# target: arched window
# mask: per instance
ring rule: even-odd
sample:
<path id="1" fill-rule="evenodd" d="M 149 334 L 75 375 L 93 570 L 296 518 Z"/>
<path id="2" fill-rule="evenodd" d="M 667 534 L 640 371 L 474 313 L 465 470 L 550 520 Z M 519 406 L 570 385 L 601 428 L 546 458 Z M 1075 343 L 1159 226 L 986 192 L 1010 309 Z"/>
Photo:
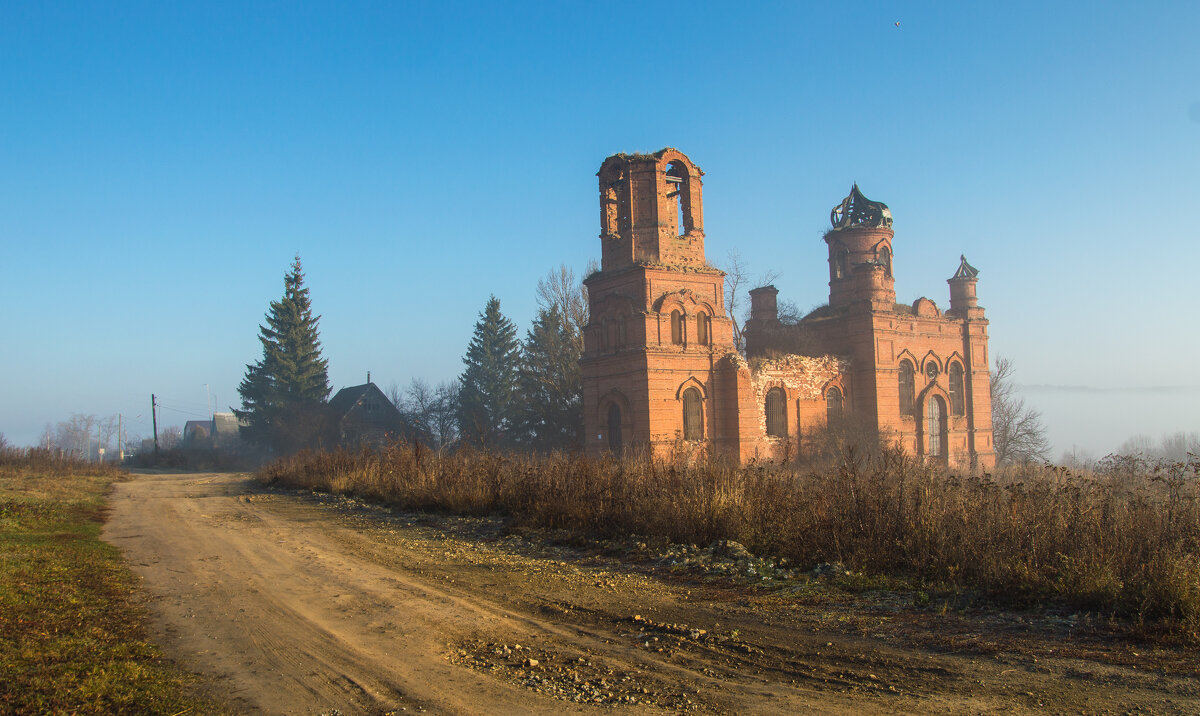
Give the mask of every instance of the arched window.
<path id="1" fill-rule="evenodd" d="M 615 454 L 619 454 L 622 449 L 621 418 L 621 412 L 619 407 L 615 403 L 610 405 L 607 416 L 608 434 L 608 445 L 610 450 Z"/>
<path id="2" fill-rule="evenodd" d="M 841 279 L 846 277 L 848 272 L 848 261 L 849 251 L 844 247 L 839 245 L 831 249 L 831 279 Z"/>
<path id="3" fill-rule="evenodd" d="M 838 387 L 831 387 L 826 391 L 827 411 L 827 421 L 830 425 L 834 424 L 841 419 L 843 412 L 843 398 L 842 393 Z"/>
<path id="4" fill-rule="evenodd" d="M 684 340 L 684 328 L 683 315 L 678 309 L 671 312 L 671 342 L 674 344 L 683 344 Z"/>
<path id="5" fill-rule="evenodd" d="M 949 390 L 951 413 L 957 416 L 961 416 L 965 414 L 964 386 L 964 377 L 963 370 L 960 364 L 956 362 L 951 362 L 948 369 L 949 386 Z"/>
<path id="6" fill-rule="evenodd" d="M 878 260 L 885 270 L 885 276 L 892 277 L 892 258 L 890 250 L 885 246 L 881 246 L 878 252 Z"/>
<path id="7" fill-rule="evenodd" d="M 709 345 L 709 336 L 710 320 L 707 314 L 702 312 L 697 314 L 697 343 L 700 345 Z"/>
<path id="8" fill-rule="evenodd" d="M 945 406 L 941 396 L 934 396 L 930 397 L 927 408 L 927 424 L 926 428 L 928 448 L 928 455 L 932 457 L 939 457 L 943 455 L 946 432 Z"/>
<path id="9" fill-rule="evenodd" d="M 777 437 L 787 437 L 786 397 L 783 388 L 776 387 L 769 390 L 766 396 L 765 410 L 766 414 L 766 430 L 768 436 Z"/>
<path id="10" fill-rule="evenodd" d="M 682 394 L 683 408 L 684 440 L 703 440 L 703 412 L 702 397 L 699 390 L 694 387 L 689 387 Z"/>
<path id="11" fill-rule="evenodd" d="M 907 360 L 902 360 L 899 367 L 898 376 L 899 398 L 899 415 L 908 416 L 914 415 L 915 371 L 911 362 Z"/>

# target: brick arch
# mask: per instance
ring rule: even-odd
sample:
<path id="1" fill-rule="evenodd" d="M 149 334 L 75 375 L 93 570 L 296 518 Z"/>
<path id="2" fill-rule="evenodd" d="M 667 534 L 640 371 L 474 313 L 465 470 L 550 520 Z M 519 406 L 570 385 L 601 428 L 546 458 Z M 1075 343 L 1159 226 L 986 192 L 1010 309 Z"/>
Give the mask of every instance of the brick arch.
<path id="1" fill-rule="evenodd" d="M 662 294 L 653 302 L 652 307 L 655 312 L 662 313 L 669 313 L 672 308 L 677 307 L 683 312 L 685 316 L 693 315 L 697 308 L 708 306 L 708 304 L 697 299 L 692 291 L 685 289 Z"/>
<path id="2" fill-rule="evenodd" d="M 602 396 L 597 403 L 597 417 L 600 421 L 600 424 L 605 424 L 607 419 L 607 413 L 608 407 L 612 404 L 616 404 L 621 411 L 624 419 L 630 414 L 630 404 L 628 399 L 622 392 L 615 388 L 613 388 Z M 626 418 L 622 422 L 627 422 Z"/>
<path id="3" fill-rule="evenodd" d="M 677 401 L 682 401 L 683 392 L 689 387 L 696 387 L 700 392 L 702 399 L 708 401 L 708 392 L 703 382 L 693 376 L 684 380 L 676 390 L 675 397 Z"/>
<path id="4" fill-rule="evenodd" d="M 916 434 L 917 452 L 918 456 L 925 456 L 928 444 L 927 425 L 928 420 L 927 407 L 931 398 L 938 397 L 942 400 L 945 409 L 944 418 L 947 422 L 947 439 L 949 434 L 950 401 L 948 392 L 938 383 L 931 383 L 918 393 L 915 399 L 914 411 Z M 948 442 L 942 446 L 942 459 L 948 459 L 950 451 L 950 446 Z"/>
<path id="5" fill-rule="evenodd" d="M 945 360 L 943 366 L 945 372 L 949 373 L 949 367 L 951 362 L 958 362 L 960 366 L 964 369 L 964 374 L 967 365 L 966 361 L 958 351 L 953 351 Z"/>
<path id="6" fill-rule="evenodd" d="M 917 367 L 923 374 L 926 372 L 928 363 L 932 360 L 937 366 L 939 374 L 939 378 L 945 371 L 945 363 L 933 350 L 929 350 L 922 358 Z"/>
<path id="7" fill-rule="evenodd" d="M 912 363 L 914 370 L 919 371 L 921 367 L 921 361 L 910 351 L 907 349 L 902 349 L 896 358 L 896 365 L 898 368 L 901 361 L 907 359 Z"/>

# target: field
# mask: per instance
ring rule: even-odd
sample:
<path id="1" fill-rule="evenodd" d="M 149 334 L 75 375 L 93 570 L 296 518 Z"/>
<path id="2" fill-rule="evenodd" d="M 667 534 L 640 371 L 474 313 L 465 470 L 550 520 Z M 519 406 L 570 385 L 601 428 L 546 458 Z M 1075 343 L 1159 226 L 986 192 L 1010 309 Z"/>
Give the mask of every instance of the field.
<path id="1" fill-rule="evenodd" d="M 0 675 L 0 713 L 149 713 L 172 714 L 209 708 L 189 692 L 189 678 L 172 668 L 146 639 L 134 576 L 128 571 L 116 549 L 100 540 L 107 490 L 122 474 L 118 470 L 50 457 L 48 453 L 7 450 L 0 453 Z"/>

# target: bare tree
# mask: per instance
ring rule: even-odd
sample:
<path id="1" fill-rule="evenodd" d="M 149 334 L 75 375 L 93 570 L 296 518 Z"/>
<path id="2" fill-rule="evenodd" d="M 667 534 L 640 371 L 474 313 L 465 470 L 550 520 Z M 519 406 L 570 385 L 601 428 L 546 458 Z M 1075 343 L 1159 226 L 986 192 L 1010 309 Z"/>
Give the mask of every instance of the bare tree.
<path id="1" fill-rule="evenodd" d="M 3 433 L 0 433 L 0 452 L 7 450 L 11 447 L 9 444 Z"/>
<path id="2" fill-rule="evenodd" d="M 990 387 L 992 411 L 993 443 L 998 465 L 1042 461 L 1046 460 L 1050 447 L 1040 412 L 1025 404 L 1025 400 L 1018 395 L 1012 381 L 1013 365 L 1007 358 L 997 357 L 990 378 Z"/>
<path id="3" fill-rule="evenodd" d="M 552 307 L 558 309 L 561 315 L 565 316 L 576 336 L 582 336 L 582 332 L 588 321 L 588 302 L 587 291 L 572 269 L 564 264 L 553 270 L 544 278 L 539 280 L 536 289 L 536 298 L 539 309 L 549 312 Z M 590 270 L 594 266 L 594 262 L 588 266 Z"/>
<path id="4" fill-rule="evenodd" d="M 158 441 L 160 449 L 165 450 L 169 450 L 178 446 L 182 441 L 182 431 L 180 427 L 176 426 L 170 426 L 163 429 L 158 432 Z"/>
<path id="5" fill-rule="evenodd" d="M 720 267 L 725 273 L 725 298 L 726 310 L 733 324 L 733 339 L 736 350 L 744 355 L 745 349 L 743 331 L 744 326 L 749 317 L 749 306 L 742 300 L 743 294 L 748 295 L 751 285 L 749 272 L 736 249 L 729 251 L 724 265 Z M 781 276 L 777 271 L 771 270 L 759 277 L 756 285 L 760 287 L 771 284 Z M 794 308 L 794 304 L 783 303 L 783 309 Z M 799 314 L 798 309 L 794 313 Z"/>
<path id="6" fill-rule="evenodd" d="M 725 298 L 726 310 L 733 324 L 733 339 L 736 350 L 740 353 L 744 353 L 744 347 L 743 328 L 745 320 L 740 314 L 742 308 L 741 295 L 747 288 L 749 281 L 747 269 L 736 249 L 731 249 L 727 255 L 725 264 L 721 267 L 725 274 Z"/>
<path id="7" fill-rule="evenodd" d="M 394 384 L 389 390 L 389 396 L 405 418 L 420 437 L 429 441 L 434 448 L 442 448 L 457 442 L 458 380 L 445 381 L 435 386 L 420 378 L 414 378 L 404 391 Z"/>

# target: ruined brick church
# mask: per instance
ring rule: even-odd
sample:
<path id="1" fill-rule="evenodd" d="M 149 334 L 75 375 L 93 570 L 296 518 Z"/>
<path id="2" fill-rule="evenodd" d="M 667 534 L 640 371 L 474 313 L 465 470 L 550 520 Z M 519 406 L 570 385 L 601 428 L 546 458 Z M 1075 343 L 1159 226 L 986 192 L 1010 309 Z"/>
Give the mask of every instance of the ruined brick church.
<path id="1" fill-rule="evenodd" d="M 591 454 L 647 447 L 659 454 L 682 450 L 735 457 L 741 461 L 789 458 L 803 454 L 806 438 L 853 419 L 914 455 L 956 467 L 991 468 L 993 463 L 986 320 L 976 297 L 977 272 L 964 258 L 949 281 L 949 310 L 941 311 L 931 299 L 921 297 L 910 306 L 894 300 L 892 216 L 886 204 L 868 200 L 856 187 L 833 209 L 828 233 L 829 303 L 794 323 L 780 321 L 773 285 L 751 290 L 751 316 L 744 329 L 745 357 L 734 346 L 734 325 L 724 302 L 724 273 L 705 261 L 701 171 L 682 152 L 669 147 L 653 154 L 608 156 L 599 170 L 602 268 L 586 280 L 591 310 L 582 359 L 587 450 Z"/>

